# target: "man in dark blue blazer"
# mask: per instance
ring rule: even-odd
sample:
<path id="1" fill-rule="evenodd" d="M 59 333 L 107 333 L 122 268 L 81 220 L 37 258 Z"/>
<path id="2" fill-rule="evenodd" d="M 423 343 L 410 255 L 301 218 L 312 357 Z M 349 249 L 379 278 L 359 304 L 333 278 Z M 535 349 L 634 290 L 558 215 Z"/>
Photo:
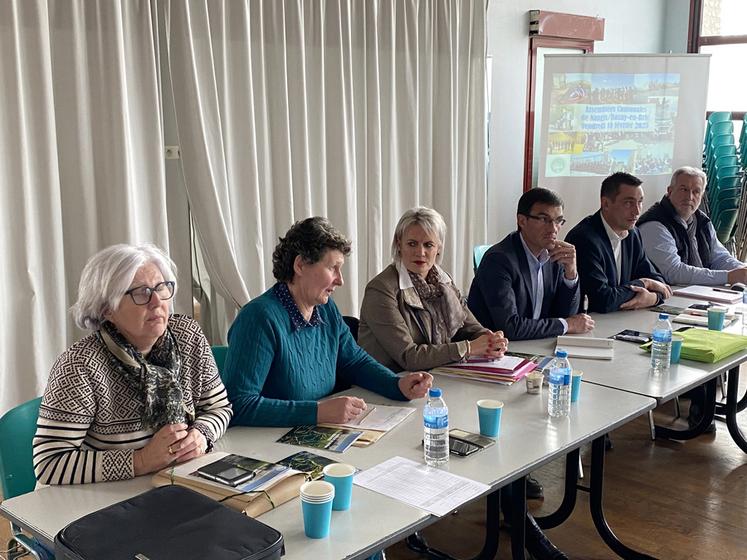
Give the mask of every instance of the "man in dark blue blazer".
<path id="1" fill-rule="evenodd" d="M 536 339 L 560 335 L 590 332 L 594 322 L 586 313 L 577 314 L 580 301 L 575 248 L 557 238 L 560 227 L 564 224 L 562 200 L 553 192 L 542 187 L 529 190 L 520 198 L 517 210 L 517 230 L 489 249 L 482 258 L 469 292 L 468 306 L 482 325 L 493 330 L 502 330 L 507 338 L 515 340 Z"/>
<path id="2" fill-rule="evenodd" d="M 581 293 L 588 297 L 590 311 L 605 313 L 619 310 L 644 308 L 660 304 L 666 298 L 671 297 L 671 291 L 645 254 L 640 234 L 635 224 L 641 213 L 643 200 L 642 181 L 629 173 L 618 172 L 609 176 L 601 184 L 601 209 L 594 214 L 586 217 L 568 233 L 565 240 L 577 247 L 578 270 L 581 280 Z"/>

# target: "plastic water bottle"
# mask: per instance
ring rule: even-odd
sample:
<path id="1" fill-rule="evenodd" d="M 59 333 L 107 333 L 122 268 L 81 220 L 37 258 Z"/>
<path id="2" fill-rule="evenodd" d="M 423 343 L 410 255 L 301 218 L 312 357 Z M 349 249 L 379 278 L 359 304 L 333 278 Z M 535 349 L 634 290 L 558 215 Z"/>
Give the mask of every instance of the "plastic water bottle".
<path id="1" fill-rule="evenodd" d="M 548 414 L 552 417 L 564 417 L 569 415 L 570 411 L 570 400 L 572 376 L 572 368 L 567 357 L 567 351 L 562 349 L 556 349 L 555 358 L 550 365 L 548 381 L 549 383 L 548 406 Z"/>
<path id="2" fill-rule="evenodd" d="M 442 397 L 442 392 L 440 388 L 431 388 L 429 391 L 428 400 L 424 408 L 423 414 L 424 422 L 424 458 L 427 465 L 434 466 L 440 465 L 449 461 L 448 410 L 448 409 Z"/>
<path id="3" fill-rule="evenodd" d="M 742 297 L 742 304 L 741 308 L 742 316 L 742 330 L 744 335 L 744 329 L 747 324 L 747 291 L 744 291 Z"/>
<path id="4" fill-rule="evenodd" d="M 671 356 L 672 334 L 672 326 L 669 320 L 669 315 L 665 313 L 660 313 L 656 322 L 653 328 L 652 336 L 651 359 L 651 370 L 655 373 L 662 373 L 669 369 Z"/>

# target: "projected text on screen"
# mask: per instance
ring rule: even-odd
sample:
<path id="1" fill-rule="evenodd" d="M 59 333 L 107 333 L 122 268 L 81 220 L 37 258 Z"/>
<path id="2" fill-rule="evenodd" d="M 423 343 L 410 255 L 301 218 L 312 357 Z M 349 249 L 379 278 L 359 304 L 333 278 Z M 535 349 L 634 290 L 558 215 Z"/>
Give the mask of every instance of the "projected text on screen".
<path id="1" fill-rule="evenodd" d="M 589 176 L 606 176 L 617 171 L 625 171 L 638 175 L 651 175 L 668 174 L 672 172 L 675 120 L 677 116 L 680 80 L 678 73 L 657 73 L 636 74 L 626 73 L 553 73 L 550 98 L 545 176 L 550 177 Z"/>

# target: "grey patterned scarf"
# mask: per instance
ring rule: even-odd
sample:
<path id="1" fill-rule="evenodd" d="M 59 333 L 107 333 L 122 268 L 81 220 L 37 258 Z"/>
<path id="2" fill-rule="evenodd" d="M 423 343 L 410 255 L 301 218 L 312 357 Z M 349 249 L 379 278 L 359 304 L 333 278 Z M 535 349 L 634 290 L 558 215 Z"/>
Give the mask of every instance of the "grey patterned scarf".
<path id="1" fill-rule="evenodd" d="M 111 322 L 103 322 L 98 334 L 110 353 L 112 365 L 122 376 L 126 383 L 139 394 L 143 395 L 144 405 L 142 416 L 143 427 L 157 431 L 165 425 L 184 422 L 190 424 L 194 421 L 193 415 L 187 412 L 184 406 L 182 389 L 179 383 L 178 375 L 181 363 L 181 358 L 177 344 L 170 329 L 157 341 L 146 358 L 132 345 L 127 341 Z"/>

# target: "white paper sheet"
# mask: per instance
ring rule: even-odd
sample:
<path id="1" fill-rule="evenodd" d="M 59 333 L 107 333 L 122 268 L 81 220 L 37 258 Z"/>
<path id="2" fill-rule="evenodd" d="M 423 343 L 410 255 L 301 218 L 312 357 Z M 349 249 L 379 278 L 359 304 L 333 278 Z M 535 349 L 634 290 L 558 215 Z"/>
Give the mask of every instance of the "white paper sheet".
<path id="1" fill-rule="evenodd" d="M 368 404 L 368 410 L 364 412 L 361 416 L 350 422 L 343 424 L 335 424 L 336 426 L 367 430 L 387 432 L 399 424 L 415 411 L 415 408 L 375 404 Z"/>
<path id="2" fill-rule="evenodd" d="M 440 516 L 445 515 L 467 502 L 490 490 L 489 486 L 466 478 L 401 457 L 396 456 L 386 461 L 359 473 L 354 478 L 355 484 Z"/>

